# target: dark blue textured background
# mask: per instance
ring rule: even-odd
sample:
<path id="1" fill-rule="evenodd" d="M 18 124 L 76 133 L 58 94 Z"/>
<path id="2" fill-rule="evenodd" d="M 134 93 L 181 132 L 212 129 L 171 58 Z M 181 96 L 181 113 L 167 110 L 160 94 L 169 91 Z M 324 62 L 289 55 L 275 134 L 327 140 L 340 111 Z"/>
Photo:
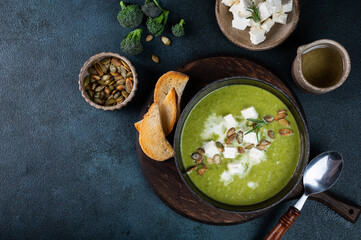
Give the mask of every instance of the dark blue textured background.
<path id="1" fill-rule="evenodd" d="M 161 44 L 159 38 L 150 43 L 144 44 L 145 50 L 141 55 L 128 58 L 135 64 L 140 80 L 139 89 L 134 100 L 125 108 L 119 111 L 105 112 L 94 108 L 84 101 L 78 89 L 78 74 L 82 65 L 90 56 L 103 51 L 120 52 L 119 43 L 128 30 L 120 27 L 116 18 L 119 7 L 119 1 L 88 1 L 32 0 L 26 1 L 2 0 L 0 4 L 0 121 L 0 239 L 71 239 L 75 238 L 120 239 L 260 239 L 267 233 L 292 202 L 282 204 L 277 209 L 261 218 L 247 223 L 233 226 L 213 226 L 197 223 L 180 216 L 164 205 L 154 194 L 142 175 L 135 151 L 136 131 L 132 124 L 138 120 L 140 110 L 156 81 L 161 74 L 191 60 L 206 56 L 230 54 L 252 58 L 265 65 L 289 85 L 303 105 L 309 123 L 312 157 L 323 151 L 334 149 L 341 152 L 345 159 L 345 167 L 341 177 L 330 191 L 361 205 L 360 173 L 361 169 L 360 145 L 361 83 L 361 25 L 359 19 L 361 4 L 359 0 L 347 1 L 301 0 L 301 15 L 298 27 L 286 42 L 274 49 L 261 52 L 252 52 L 237 47 L 228 41 L 218 28 L 214 13 L 214 0 L 182 1 L 162 0 L 163 6 L 171 11 L 169 22 L 173 23 L 182 17 L 186 19 L 187 37 L 176 39 L 165 32 L 173 41 L 171 47 Z M 332 39 L 342 43 L 351 55 L 352 68 L 349 78 L 343 86 L 333 92 L 318 96 L 306 94 L 297 89 L 291 78 L 290 69 L 298 46 L 322 38 Z M 284 239 L 361 239 L 361 220 L 352 224 L 318 202 L 308 201 L 295 225 L 287 233 Z M 150 60 L 151 53 L 159 54 L 162 62 L 157 65 Z"/>

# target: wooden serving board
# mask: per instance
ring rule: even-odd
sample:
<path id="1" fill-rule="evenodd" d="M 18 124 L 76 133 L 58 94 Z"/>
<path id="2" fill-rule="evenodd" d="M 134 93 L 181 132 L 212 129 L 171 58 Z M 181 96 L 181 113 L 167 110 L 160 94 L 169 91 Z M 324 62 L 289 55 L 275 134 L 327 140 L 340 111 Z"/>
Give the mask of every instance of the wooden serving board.
<path id="1" fill-rule="evenodd" d="M 255 213 L 237 213 L 223 210 L 206 203 L 193 194 L 188 188 L 182 180 L 177 170 L 175 162 L 173 158 L 163 162 L 158 162 L 149 158 L 144 154 L 137 140 L 137 153 L 144 176 L 158 197 L 168 206 L 176 212 L 183 216 L 196 221 L 209 224 L 220 225 L 225 225 L 243 223 L 256 218 L 266 213 L 266 211 L 262 211 Z M 227 77 L 238 76 L 245 76 L 264 80 L 273 84 L 281 89 L 293 100 L 297 103 L 297 101 L 291 92 L 282 81 L 267 69 L 252 61 L 243 58 L 227 57 L 213 57 L 197 60 L 186 64 L 176 70 L 191 76 L 182 97 L 182 109 L 198 91 L 213 81 Z M 346 219 L 352 222 L 356 221 L 361 211 L 361 207 L 354 204 L 348 203 L 326 192 L 315 195 L 311 198 L 325 204 L 337 212 Z M 297 198 L 301 196 L 304 189 L 301 182 L 288 197 L 286 200 Z M 144 106 L 141 112 L 140 119 L 145 114 L 153 101 L 151 96 Z M 173 143 L 173 134 L 170 134 L 169 141 Z"/>

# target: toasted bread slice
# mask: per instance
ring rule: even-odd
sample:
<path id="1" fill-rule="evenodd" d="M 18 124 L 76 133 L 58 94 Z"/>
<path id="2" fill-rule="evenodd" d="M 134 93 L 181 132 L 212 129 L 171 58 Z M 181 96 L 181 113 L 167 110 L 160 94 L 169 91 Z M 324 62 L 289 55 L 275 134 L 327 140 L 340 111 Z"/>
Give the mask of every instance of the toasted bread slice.
<path id="1" fill-rule="evenodd" d="M 157 104 L 153 103 L 144 118 L 140 127 L 139 143 L 144 153 L 149 157 L 155 160 L 159 161 L 163 161 L 168 159 L 174 156 L 174 152 L 172 147 L 166 139 L 161 123 L 159 108 Z"/>
<path id="2" fill-rule="evenodd" d="M 176 92 L 174 88 L 172 88 L 164 100 L 160 105 L 159 103 L 159 109 L 161 120 L 162 125 L 164 133 L 167 137 L 172 130 L 176 121 L 177 117 L 177 96 Z"/>
<path id="3" fill-rule="evenodd" d="M 138 132 L 140 131 L 140 128 L 143 120 L 139 120 L 141 121 L 136 122 L 134 125 Z"/>
<path id="4" fill-rule="evenodd" d="M 158 104 L 163 102 L 166 97 L 167 96 L 169 91 L 173 88 L 175 89 L 177 96 L 177 118 L 179 117 L 180 111 L 180 103 L 182 94 L 185 87 L 189 79 L 190 78 L 186 75 L 182 73 L 174 71 L 169 71 L 161 76 L 158 81 L 155 87 L 154 94 L 154 102 Z"/>
<path id="5" fill-rule="evenodd" d="M 160 105 L 159 103 L 159 108 L 162 126 L 164 132 L 166 136 L 171 132 L 173 128 L 177 118 L 177 95 L 174 88 L 172 88 L 164 100 Z M 139 131 L 143 120 L 140 120 L 134 124 L 139 133 Z"/>

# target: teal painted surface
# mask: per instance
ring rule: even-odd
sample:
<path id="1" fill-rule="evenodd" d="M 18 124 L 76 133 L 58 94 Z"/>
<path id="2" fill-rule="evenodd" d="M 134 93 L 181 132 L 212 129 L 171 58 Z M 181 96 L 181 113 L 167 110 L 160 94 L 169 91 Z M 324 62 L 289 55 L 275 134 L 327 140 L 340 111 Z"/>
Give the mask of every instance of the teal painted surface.
<path id="1" fill-rule="evenodd" d="M 218 28 L 214 14 L 214 1 L 177 1 L 163 0 L 163 7 L 171 10 L 170 22 L 174 23 L 183 17 L 186 21 L 187 36 L 180 39 L 170 36 L 168 28 L 165 34 L 173 40 L 171 46 L 164 46 L 157 37 L 152 43 L 144 44 L 145 52 L 138 56 L 129 58 L 137 69 L 140 81 L 139 89 L 134 100 L 123 110 L 112 112 L 105 112 L 94 108 L 84 101 L 78 89 L 78 74 L 83 64 L 90 56 L 103 51 L 119 52 L 120 40 L 130 31 L 120 27 L 116 17 L 119 7 L 119 1 L 40 1 L 0 1 L 0 103 L 0 239 L 235 239 L 262 239 L 290 204 L 286 203 L 263 217 L 247 223 L 233 226 L 211 226 L 191 221 L 178 215 L 166 206 L 156 197 L 142 175 L 135 148 L 136 131 L 132 124 L 138 120 L 140 110 L 161 74 L 191 60 L 206 56 L 229 55 L 249 57 L 265 65 L 289 85 L 303 105 L 309 123 L 312 157 L 326 150 L 339 150 L 345 158 L 345 167 L 341 177 L 331 191 L 361 205 L 360 174 L 360 124 L 357 123 L 361 113 L 360 96 L 361 80 L 360 22 L 356 19 L 361 9 L 361 1 L 301 1 L 301 17 L 298 27 L 286 42 L 274 49 L 261 52 L 252 52 L 237 47 L 228 41 Z M 317 96 L 309 95 L 298 90 L 291 78 L 290 69 L 298 46 L 322 38 L 329 38 L 342 43 L 351 55 L 352 68 L 349 78 L 342 87 L 328 94 Z M 355 224 L 351 224 L 320 203 L 308 201 L 296 223 L 283 239 L 361 239 L 361 219 Z M 160 56 L 161 64 L 155 64 L 150 60 L 152 52 Z"/>

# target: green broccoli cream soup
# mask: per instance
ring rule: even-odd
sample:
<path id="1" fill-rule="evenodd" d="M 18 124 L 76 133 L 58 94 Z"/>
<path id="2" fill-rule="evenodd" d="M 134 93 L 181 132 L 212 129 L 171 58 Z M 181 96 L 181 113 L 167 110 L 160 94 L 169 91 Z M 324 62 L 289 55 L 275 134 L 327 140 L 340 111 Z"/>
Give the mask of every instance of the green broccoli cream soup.
<path id="1" fill-rule="evenodd" d="M 199 190 L 211 198 L 219 202 L 231 205 L 252 205 L 268 199 L 276 194 L 289 182 L 296 168 L 300 153 L 300 135 L 295 119 L 282 101 L 269 92 L 257 87 L 246 85 L 232 85 L 215 90 L 200 100 L 190 113 L 186 120 L 182 130 L 180 152 L 183 163 L 191 180 Z"/>

